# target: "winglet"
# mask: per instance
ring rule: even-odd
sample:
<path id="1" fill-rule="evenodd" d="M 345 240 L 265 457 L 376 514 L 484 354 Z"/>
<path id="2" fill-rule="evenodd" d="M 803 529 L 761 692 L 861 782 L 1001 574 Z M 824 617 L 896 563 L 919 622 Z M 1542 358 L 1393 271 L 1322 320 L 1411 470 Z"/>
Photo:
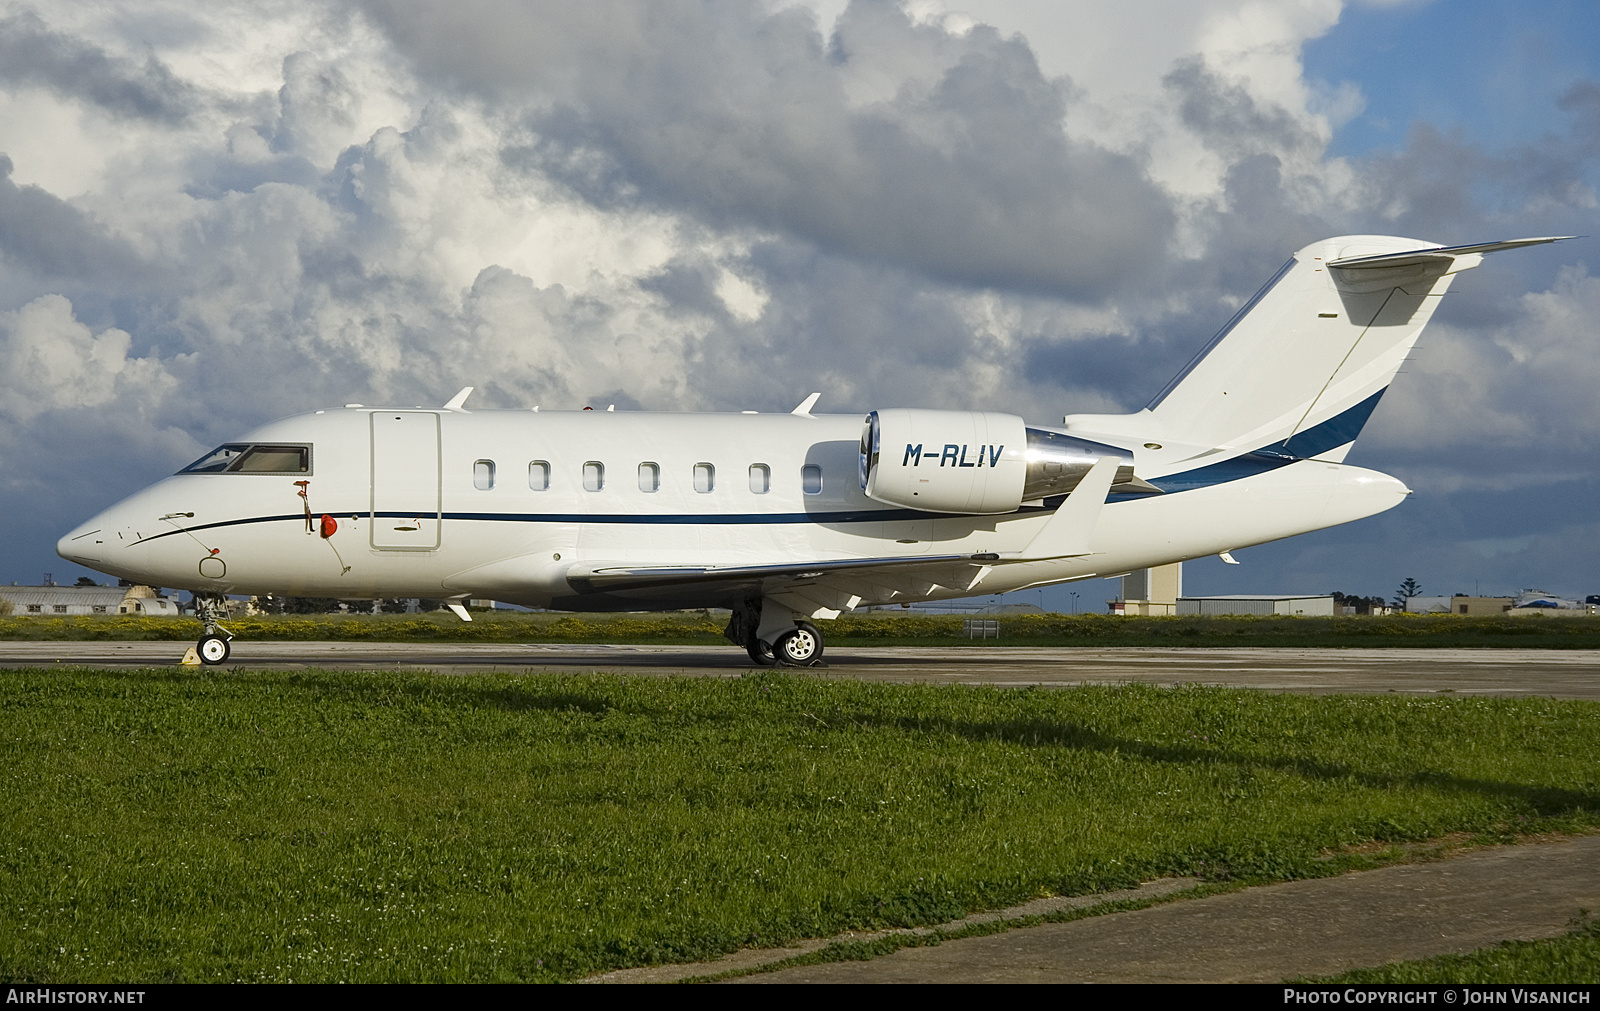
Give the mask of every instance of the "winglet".
<path id="1" fill-rule="evenodd" d="M 444 405 L 442 409 L 454 411 L 464 411 L 464 403 L 476 387 L 469 386 L 464 388 L 459 392 Z"/>
<path id="2" fill-rule="evenodd" d="M 1097 461 L 1024 550 L 1018 560 L 1029 561 L 1089 554 L 1090 541 L 1122 459 L 1108 454 Z"/>
<path id="3" fill-rule="evenodd" d="M 794 415 L 804 417 L 811 417 L 811 410 L 816 404 L 820 398 L 820 392 L 813 392 L 791 412 Z"/>

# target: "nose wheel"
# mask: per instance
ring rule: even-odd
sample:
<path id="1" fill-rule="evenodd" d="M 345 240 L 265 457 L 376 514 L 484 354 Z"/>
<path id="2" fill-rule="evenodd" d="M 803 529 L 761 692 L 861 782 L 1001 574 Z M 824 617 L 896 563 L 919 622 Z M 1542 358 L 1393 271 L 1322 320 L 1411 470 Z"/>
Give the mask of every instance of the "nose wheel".
<path id="1" fill-rule="evenodd" d="M 204 635 L 197 643 L 197 652 L 203 663 L 207 665 L 216 665 L 226 662 L 231 652 L 231 647 L 229 641 L 221 635 Z"/>

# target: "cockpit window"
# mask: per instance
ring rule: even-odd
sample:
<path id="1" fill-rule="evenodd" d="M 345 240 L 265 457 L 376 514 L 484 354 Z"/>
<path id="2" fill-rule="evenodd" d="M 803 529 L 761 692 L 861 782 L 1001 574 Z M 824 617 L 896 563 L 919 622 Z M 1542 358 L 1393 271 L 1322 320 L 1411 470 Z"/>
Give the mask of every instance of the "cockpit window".
<path id="1" fill-rule="evenodd" d="M 221 446 L 179 471 L 179 473 L 216 473 L 225 471 L 234 462 L 250 447 L 246 445 L 231 444 Z"/>
<path id="2" fill-rule="evenodd" d="M 217 473 L 310 474 L 310 447 L 302 445 L 271 445 L 225 444 L 184 468 L 178 473 Z"/>

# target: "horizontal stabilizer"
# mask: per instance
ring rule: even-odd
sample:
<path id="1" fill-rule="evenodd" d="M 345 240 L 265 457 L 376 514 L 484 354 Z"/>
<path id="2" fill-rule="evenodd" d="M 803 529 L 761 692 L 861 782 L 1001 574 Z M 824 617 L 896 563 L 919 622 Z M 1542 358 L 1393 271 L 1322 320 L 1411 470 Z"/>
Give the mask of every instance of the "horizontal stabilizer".
<path id="1" fill-rule="evenodd" d="M 1568 240 L 1577 236 L 1559 236 L 1555 237 L 1537 237 L 1449 247 L 1435 246 L 1411 250 L 1363 256 L 1350 257 L 1329 261 L 1328 266 L 1346 269 L 1364 269 L 1418 265 L 1431 260 L 1492 252 Z"/>

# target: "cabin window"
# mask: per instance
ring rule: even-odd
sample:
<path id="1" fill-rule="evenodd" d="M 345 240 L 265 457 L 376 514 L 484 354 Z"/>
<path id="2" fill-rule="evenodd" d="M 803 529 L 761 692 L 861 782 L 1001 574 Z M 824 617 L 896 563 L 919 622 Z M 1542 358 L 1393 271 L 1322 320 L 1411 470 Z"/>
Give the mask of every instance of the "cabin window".
<path id="1" fill-rule="evenodd" d="M 659 465 L 653 462 L 645 462 L 638 465 L 638 487 L 641 492 L 650 493 L 656 492 L 660 486 L 660 470 Z"/>
<path id="2" fill-rule="evenodd" d="M 550 466 L 549 461 L 531 461 L 528 470 L 528 478 L 529 488 L 534 491 L 543 491 L 548 489 L 550 484 Z"/>
<path id="3" fill-rule="evenodd" d="M 604 464 L 597 461 L 588 461 L 583 464 L 583 486 L 586 491 L 597 492 L 604 488 Z"/>
<path id="4" fill-rule="evenodd" d="M 474 462 L 473 469 L 473 479 L 474 487 L 481 491 L 488 491 L 494 487 L 495 479 L 495 463 L 491 460 L 481 459 Z"/>
<path id="5" fill-rule="evenodd" d="M 758 463 L 750 465 L 749 472 L 749 487 L 751 492 L 755 494 L 766 494 L 770 489 L 770 469 L 767 465 Z"/>
<path id="6" fill-rule="evenodd" d="M 694 488 L 697 493 L 706 494 L 713 491 L 715 484 L 715 468 L 711 463 L 702 462 L 694 465 Z"/>
<path id="7" fill-rule="evenodd" d="M 804 493 L 810 495 L 820 494 L 823 486 L 822 471 L 820 465 L 805 465 L 802 469 L 802 488 Z"/>

